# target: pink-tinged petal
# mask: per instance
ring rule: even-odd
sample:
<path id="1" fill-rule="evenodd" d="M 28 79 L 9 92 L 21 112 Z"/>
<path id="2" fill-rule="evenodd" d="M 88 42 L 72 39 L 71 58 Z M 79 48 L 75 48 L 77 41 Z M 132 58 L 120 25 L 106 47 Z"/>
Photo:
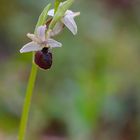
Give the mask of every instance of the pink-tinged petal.
<path id="1" fill-rule="evenodd" d="M 48 39 L 47 42 L 48 45 L 52 48 L 61 47 L 63 45 L 61 43 L 57 41 L 52 39 Z"/>
<path id="2" fill-rule="evenodd" d="M 29 42 L 31 43 L 28 43 L 25 45 L 20 49 L 20 53 L 24 53 L 28 52 L 37 51 L 41 50 L 43 48 L 41 46 L 34 42 Z"/>
<path id="3" fill-rule="evenodd" d="M 77 34 L 77 26 L 73 18 L 74 17 L 65 16 L 62 20 L 62 21 L 69 30 L 75 35 Z"/>
<path id="4" fill-rule="evenodd" d="M 63 29 L 64 28 L 64 24 L 62 22 L 58 22 L 50 33 L 50 36 L 55 36 L 59 34 Z"/>
<path id="5" fill-rule="evenodd" d="M 37 37 L 43 41 L 45 41 L 45 35 L 46 29 L 46 25 L 42 26 L 39 26 L 37 29 Z"/>
<path id="6" fill-rule="evenodd" d="M 54 9 L 52 9 L 48 11 L 48 15 L 53 17 L 54 15 Z"/>

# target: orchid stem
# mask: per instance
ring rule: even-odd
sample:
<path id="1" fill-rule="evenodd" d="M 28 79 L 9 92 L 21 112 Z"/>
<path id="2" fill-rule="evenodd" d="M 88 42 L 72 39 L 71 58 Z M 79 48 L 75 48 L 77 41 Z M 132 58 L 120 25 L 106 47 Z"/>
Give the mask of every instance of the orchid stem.
<path id="1" fill-rule="evenodd" d="M 27 88 L 26 95 L 24 103 L 23 110 L 21 118 L 20 126 L 19 131 L 18 140 L 23 140 L 25 139 L 25 135 L 27 127 L 29 115 L 29 113 L 31 101 L 32 96 L 34 87 L 37 74 L 37 70 L 38 70 L 37 66 L 33 63 L 32 62 L 32 66 L 30 75 Z"/>

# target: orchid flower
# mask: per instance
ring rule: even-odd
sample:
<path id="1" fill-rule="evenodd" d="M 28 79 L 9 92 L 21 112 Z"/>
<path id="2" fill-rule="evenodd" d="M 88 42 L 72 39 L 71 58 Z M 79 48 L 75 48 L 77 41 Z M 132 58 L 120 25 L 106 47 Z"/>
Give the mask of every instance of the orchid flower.
<path id="1" fill-rule="evenodd" d="M 77 33 L 77 26 L 75 21 L 74 20 L 75 17 L 80 15 L 80 12 L 74 12 L 70 10 L 67 10 L 64 15 L 60 22 L 58 22 L 52 31 L 52 35 L 53 34 L 52 36 L 57 35 L 62 29 L 63 27 L 63 23 L 75 36 Z M 54 9 L 50 9 L 52 10 L 49 10 L 48 15 L 54 17 L 55 13 L 54 14 Z M 63 4 L 62 2 L 59 7 L 60 9 Z"/>
<path id="2" fill-rule="evenodd" d="M 25 133 L 27 129 L 27 126 L 30 108 L 31 100 L 35 83 L 38 69 L 39 68 L 46 70 L 50 69 L 53 63 L 53 56 L 51 50 L 51 48 L 61 47 L 62 45 L 61 43 L 51 38 L 54 36 L 59 34 L 65 26 L 75 35 L 77 32 L 77 26 L 73 18 L 81 14 L 79 13 L 81 12 L 73 12 L 67 9 L 73 4 L 74 0 L 65 0 L 65 2 L 61 3 L 59 3 L 63 0 L 55 0 L 55 10 L 54 9 L 50 10 L 51 4 L 51 3 L 48 4 L 41 13 L 39 17 L 36 25 L 35 32 L 34 34 L 28 33 L 27 36 L 32 41 L 26 44 L 20 49 L 20 53 L 33 52 L 31 51 L 35 52 L 32 54 L 33 56 L 32 66 L 29 78 L 26 94 L 25 100 L 22 113 L 20 125 L 19 129 L 18 140 L 24 140 L 25 138 Z M 47 19 L 48 15 L 52 17 L 53 18 Z M 53 11 L 56 11 L 56 15 L 55 12 Z"/>
<path id="3" fill-rule="evenodd" d="M 51 38 L 46 38 L 45 34 L 46 30 L 47 30 L 46 25 L 41 25 L 43 26 L 39 26 L 37 29 L 35 34 L 31 34 L 29 33 L 28 32 L 27 37 L 31 39 L 32 41 L 23 46 L 20 50 L 20 53 L 22 53 L 34 51 L 39 51 L 43 49 L 44 48 L 53 48 L 60 47 L 63 45 L 59 42 L 58 42 L 55 40 Z"/>

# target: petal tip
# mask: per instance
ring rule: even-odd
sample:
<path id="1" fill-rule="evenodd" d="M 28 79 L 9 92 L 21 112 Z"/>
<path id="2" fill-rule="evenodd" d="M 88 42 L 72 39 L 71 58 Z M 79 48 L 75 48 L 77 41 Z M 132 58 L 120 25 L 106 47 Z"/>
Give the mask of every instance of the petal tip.
<path id="1" fill-rule="evenodd" d="M 24 53 L 24 49 L 23 51 L 22 47 L 19 51 L 20 53 Z"/>
<path id="2" fill-rule="evenodd" d="M 60 43 L 59 47 L 62 47 L 62 44 Z"/>
<path id="3" fill-rule="evenodd" d="M 74 36 L 75 35 L 77 34 L 77 31 L 74 31 L 72 32 Z"/>
<path id="4" fill-rule="evenodd" d="M 76 12 L 75 14 L 74 12 L 74 17 L 79 16 L 80 16 L 80 12 Z"/>

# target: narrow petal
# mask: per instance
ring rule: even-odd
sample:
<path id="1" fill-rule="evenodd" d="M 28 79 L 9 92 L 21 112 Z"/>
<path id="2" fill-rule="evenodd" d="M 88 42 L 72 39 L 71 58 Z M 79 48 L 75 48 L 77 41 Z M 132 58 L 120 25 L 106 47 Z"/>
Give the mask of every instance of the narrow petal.
<path id="1" fill-rule="evenodd" d="M 31 43 L 28 43 L 25 45 L 20 49 L 20 53 L 24 53 L 33 51 L 37 51 L 43 49 L 39 46 L 41 45 L 38 45 L 38 44 L 34 42 L 29 42 Z"/>
<path id="2" fill-rule="evenodd" d="M 63 29 L 64 28 L 64 24 L 62 22 L 58 22 L 55 26 L 50 34 L 50 36 L 55 36 L 59 34 Z"/>
<path id="3" fill-rule="evenodd" d="M 37 43 L 40 43 L 40 39 L 38 38 L 33 34 L 28 33 L 27 36 L 29 38 L 33 41 Z"/>
<path id="4" fill-rule="evenodd" d="M 80 12 L 74 12 L 73 15 L 73 17 L 79 16 L 80 14 Z"/>
<path id="5" fill-rule="evenodd" d="M 66 16 L 62 19 L 62 21 L 69 30 L 75 35 L 77 34 L 77 26 L 73 18 L 74 17 Z"/>
<path id="6" fill-rule="evenodd" d="M 54 9 L 52 9 L 48 11 L 48 15 L 53 17 L 54 15 Z"/>
<path id="7" fill-rule="evenodd" d="M 43 41 L 45 41 L 45 37 L 46 25 L 42 26 L 39 26 L 37 29 L 37 37 L 41 39 Z"/>
<path id="8" fill-rule="evenodd" d="M 60 47 L 63 45 L 61 43 L 57 41 L 52 39 L 48 39 L 47 42 L 49 46 L 53 48 Z"/>

